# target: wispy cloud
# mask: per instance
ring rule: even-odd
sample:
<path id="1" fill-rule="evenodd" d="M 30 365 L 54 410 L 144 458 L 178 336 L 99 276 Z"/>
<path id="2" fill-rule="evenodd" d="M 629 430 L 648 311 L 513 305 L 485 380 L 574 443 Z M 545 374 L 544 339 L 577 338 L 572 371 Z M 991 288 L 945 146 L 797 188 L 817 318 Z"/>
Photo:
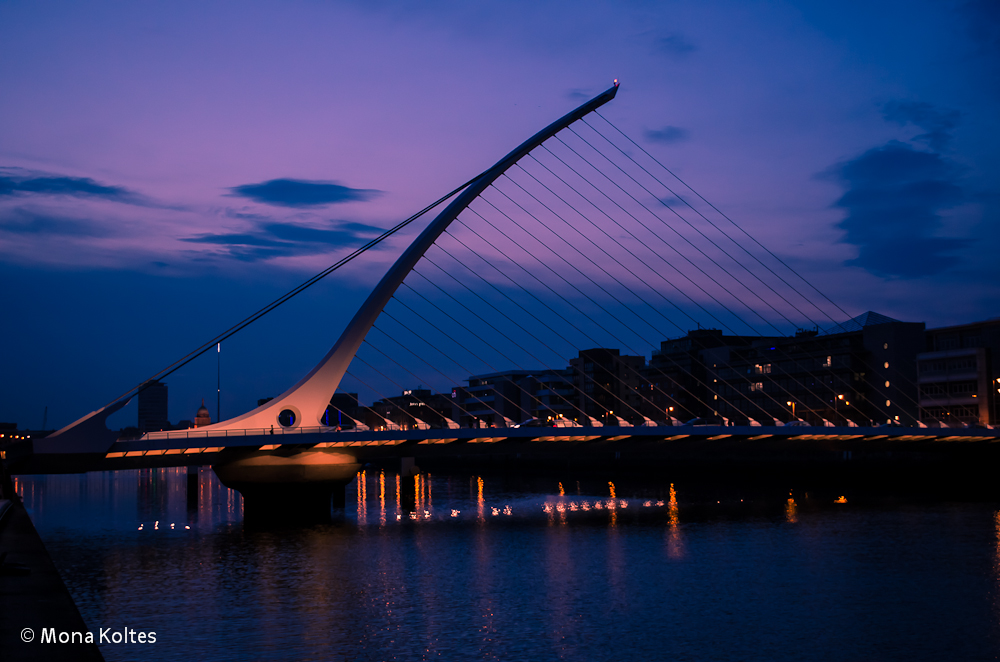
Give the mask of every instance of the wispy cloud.
<path id="1" fill-rule="evenodd" d="M 230 188 L 231 195 L 250 199 L 256 202 L 277 206 L 299 208 L 321 207 L 330 204 L 368 200 L 376 196 L 381 192 L 375 190 L 350 188 L 331 181 L 317 181 L 289 179 L 281 178 L 254 184 L 248 184 Z"/>
<path id="2" fill-rule="evenodd" d="M 662 52 L 674 58 L 682 58 L 697 50 L 697 47 L 682 35 L 678 33 L 671 33 L 657 40 L 658 49 Z"/>
<path id="3" fill-rule="evenodd" d="M 93 220 L 68 217 L 47 213 L 41 213 L 26 209 L 15 208 L 2 211 L 0 215 L 0 234 L 7 233 L 16 235 L 78 238 L 83 237 L 106 237 L 112 234 L 109 228 Z"/>
<path id="4" fill-rule="evenodd" d="M 106 185 L 89 178 L 75 177 L 45 173 L 37 173 L 23 170 L 19 168 L 0 168 L 0 198 L 24 196 L 67 196 L 81 198 L 100 199 L 131 204 L 144 204 L 145 200 L 142 196 L 123 187 Z"/>
<path id="5" fill-rule="evenodd" d="M 660 129 L 651 130 L 647 130 L 643 133 L 648 141 L 664 143 L 668 144 L 681 142 L 687 140 L 690 136 L 690 132 L 682 128 L 668 125 Z"/>
<path id="6" fill-rule="evenodd" d="M 315 227 L 296 224 L 272 222 L 260 222 L 250 229 L 242 232 L 222 233 L 210 233 L 181 239 L 186 242 L 217 245 L 224 248 L 224 253 L 237 260 L 252 262 L 278 257 L 325 254 L 336 248 L 357 246 L 381 234 L 385 229 L 361 223 L 345 221 L 331 221 L 327 227 Z"/>

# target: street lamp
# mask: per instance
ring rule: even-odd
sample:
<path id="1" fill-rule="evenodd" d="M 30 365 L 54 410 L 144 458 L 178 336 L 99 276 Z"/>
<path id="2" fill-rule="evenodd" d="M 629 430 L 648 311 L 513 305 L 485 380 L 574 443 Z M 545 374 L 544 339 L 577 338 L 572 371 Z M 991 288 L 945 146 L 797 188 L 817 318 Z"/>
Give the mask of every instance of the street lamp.
<path id="1" fill-rule="evenodd" d="M 796 419 L 795 412 L 795 402 L 791 401 L 786 401 L 786 405 L 787 405 L 792 408 L 791 409 L 792 417 L 794 421 Z"/>

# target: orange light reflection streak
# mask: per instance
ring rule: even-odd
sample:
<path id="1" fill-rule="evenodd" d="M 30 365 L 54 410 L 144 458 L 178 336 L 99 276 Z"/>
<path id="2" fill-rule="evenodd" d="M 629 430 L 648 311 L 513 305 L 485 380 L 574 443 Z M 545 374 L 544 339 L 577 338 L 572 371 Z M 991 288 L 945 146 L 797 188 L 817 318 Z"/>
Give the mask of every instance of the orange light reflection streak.
<path id="1" fill-rule="evenodd" d="M 669 490 L 668 511 L 668 539 L 667 537 L 668 556 L 675 559 L 682 558 L 684 554 L 683 541 L 679 527 L 679 511 L 675 488 L 671 482 Z"/>
<path id="2" fill-rule="evenodd" d="M 381 470 L 379 478 L 379 485 L 380 493 L 379 491 L 380 509 L 380 525 L 384 526 L 386 522 L 385 493 L 385 477 L 384 470 Z"/>

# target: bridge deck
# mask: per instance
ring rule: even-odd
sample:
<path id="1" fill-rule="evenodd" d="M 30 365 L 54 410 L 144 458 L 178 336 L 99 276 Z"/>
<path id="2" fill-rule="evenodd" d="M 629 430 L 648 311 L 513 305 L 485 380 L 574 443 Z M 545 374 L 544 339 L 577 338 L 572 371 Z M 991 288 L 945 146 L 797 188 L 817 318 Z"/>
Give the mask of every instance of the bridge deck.
<path id="1" fill-rule="evenodd" d="M 205 434 L 196 430 L 149 435 L 139 439 L 117 441 L 104 454 L 11 453 L 13 473 L 77 472 L 171 466 L 213 465 L 225 454 L 252 452 L 286 454 L 309 450 L 350 453 L 361 461 L 405 456 L 539 452 L 549 455 L 567 452 L 592 454 L 602 452 L 657 456 L 669 450 L 698 446 L 703 453 L 717 448 L 742 454 L 758 448 L 849 450 L 937 450 L 989 446 L 1000 441 L 1000 430 L 984 428 L 812 427 L 674 426 L 670 427 L 478 428 L 348 432 L 327 428 L 288 430 L 229 430 Z"/>

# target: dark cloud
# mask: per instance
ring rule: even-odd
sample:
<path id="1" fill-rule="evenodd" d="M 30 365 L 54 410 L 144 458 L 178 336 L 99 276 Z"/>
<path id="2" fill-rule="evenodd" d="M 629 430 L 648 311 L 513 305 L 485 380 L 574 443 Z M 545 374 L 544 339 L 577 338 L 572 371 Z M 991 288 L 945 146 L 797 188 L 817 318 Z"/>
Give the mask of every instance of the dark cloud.
<path id="1" fill-rule="evenodd" d="M 687 130 L 679 127 L 669 125 L 660 129 L 652 130 L 646 130 L 644 134 L 647 140 L 654 142 L 667 143 L 667 144 L 681 142 L 688 139 L 691 133 Z"/>
<path id="2" fill-rule="evenodd" d="M 854 159 L 835 166 L 823 174 L 840 182 L 847 190 L 833 205 L 847 211 L 847 216 L 837 225 L 845 232 L 844 241 L 859 248 L 858 257 L 849 262 L 879 276 L 905 279 L 931 275 L 947 270 L 959 261 L 954 253 L 969 243 L 964 239 L 939 237 L 935 235 L 941 224 L 940 211 L 968 202 L 968 196 L 961 186 L 962 170 L 957 164 L 937 153 L 918 150 L 896 140 L 883 146 L 871 149 Z"/>
<path id="3" fill-rule="evenodd" d="M 568 91 L 565 96 L 572 100 L 587 100 L 597 95 L 590 90 L 579 88 L 575 88 Z"/>
<path id="4" fill-rule="evenodd" d="M 120 202 L 135 203 L 141 200 L 140 196 L 122 187 L 101 185 L 92 179 L 53 175 L 42 175 L 34 174 L 20 175 L 5 169 L 0 174 L 0 198 L 25 195 L 67 196 L 89 198 L 97 198 Z"/>
<path id="5" fill-rule="evenodd" d="M 662 204 L 668 207 L 673 208 L 687 207 L 688 205 L 684 199 L 680 197 L 671 195 L 672 196 L 661 197 L 663 198 L 657 198 Z"/>
<path id="6" fill-rule="evenodd" d="M 678 58 L 686 56 L 698 49 L 698 48 L 681 35 L 676 33 L 672 33 L 657 40 L 657 47 L 663 52 L 673 57 Z"/>
<path id="7" fill-rule="evenodd" d="M 338 203 L 367 200 L 377 195 L 379 191 L 364 189 L 354 189 L 331 182 L 288 179 L 275 179 L 260 183 L 243 185 L 231 188 L 232 195 L 247 198 L 261 203 L 284 207 L 303 208 L 315 207 Z"/>
<path id="8" fill-rule="evenodd" d="M 6 233 L 18 235 L 29 235 L 59 237 L 106 237 L 112 234 L 108 228 L 94 221 L 83 219 L 78 219 L 38 213 L 28 210 L 16 208 L 10 210 L 6 210 L 0 218 L 0 233 Z"/>
<path id="9" fill-rule="evenodd" d="M 356 222 L 333 222 L 327 229 L 287 223 L 264 222 L 249 231 L 239 233 L 207 234 L 181 239 L 187 242 L 224 246 L 228 255 L 242 261 L 258 261 L 278 257 L 321 254 L 339 247 L 355 247 L 368 241 L 383 233 L 384 229 Z"/>
<path id="10" fill-rule="evenodd" d="M 886 120 L 894 122 L 904 126 L 910 124 L 919 127 L 926 132 L 915 137 L 914 140 L 920 141 L 929 146 L 932 150 L 941 151 L 945 150 L 952 137 L 952 132 L 959 122 L 961 115 L 957 110 L 939 110 L 929 103 L 917 102 L 893 101 L 883 106 L 883 114 Z"/>

